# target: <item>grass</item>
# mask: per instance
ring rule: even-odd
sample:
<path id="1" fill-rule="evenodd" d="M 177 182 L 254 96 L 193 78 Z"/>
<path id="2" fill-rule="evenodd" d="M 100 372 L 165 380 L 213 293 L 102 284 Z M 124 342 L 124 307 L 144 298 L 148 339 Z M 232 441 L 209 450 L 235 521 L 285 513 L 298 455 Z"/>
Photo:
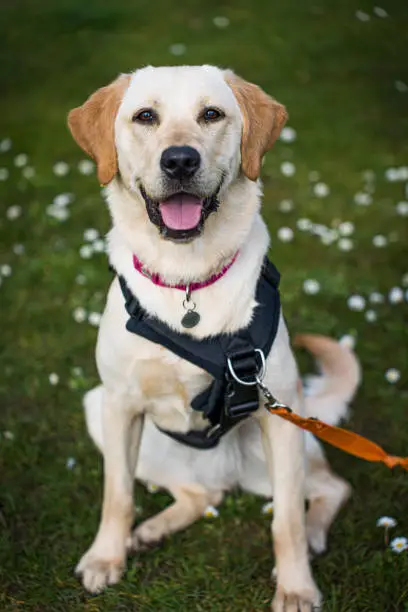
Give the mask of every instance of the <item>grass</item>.
<path id="1" fill-rule="evenodd" d="M 387 18 L 376 17 L 368 0 L 256 1 L 170 3 L 127 0 L 18 0 L 3 3 L 0 27 L 2 90 L 0 101 L 0 138 L 11 137 L 13 149 L 0 155 L 0 166 L 9 169 L 10 177 L 0 184 L 0 265 L 9 264 L 13 272 L 0 286 L 1 329 L 0 400 L 0 608 L 1 612 L 130 611 L 220 611 L 268 610 L 272 589 L 269 577 L 273 561 L 269 541 L 269 519 L 260 515 L 261 500 L 239 493 L 228 496 L 217 520 L 202 520 L 158 549 L 131 560 L 123 582 L 95 598 L 87 596 L 71 570 L 95 534 L 101 501 L 101 459 L 87 438 L 81 408 L 81 394 L 98 381 L 92 356 L 97 331 L 88 323 L 77 324 L 71 315 L 78 305 L 100 313 L 110 278 L 103 253 L 86 260 L 78 256 L 85 228 L 95 227 L 103 234 L 110 224 L 94 176 L 83 176 L 75 169 L 82 155 L 65 129 L 65 114 L 96 88 L 123 72 L 144 64 L 211 63 L 227 66 L 258 83 L 286 104 L 298 136 L 293 144 L 279 142 L 264 165 L 265 201 L 263 210 L 273 237 L 272 257 L 283 273 L 282 299 L 291 330 L 355 335 L 364 375 L 349 427 L 374 439 L 395 454 L 408 455 L 407 398 L 407 309 L 404 304 L 375 306 L 378 322 L 368 323 L 362 312 L 351 312 L 346 303 L 350 294 L 387 293 L 407 272 L 407 223 L 396 211 L 395 204 L 404 198 L 404 183 L 385 181 L 385 169 L 407 163 L 407 92 L 397 90 L 395 81 L 408 82 L 405 40 L 408 8 L 396 0 L 386 2 Z M 397 555 L 386 549 L 375 519 L 387 513 L 399 521 L 392 535 L 408 535 L 408 475 L 362 462 L 328 448 L 333 467 L 353 484 L 354 496 L 332 528 L 329 553 L 314 563 L 314 572 L 325 597 L 327 612 L 403 612 L 408 610 L 408 552 Z M 355 223 L 354 248 L 348 252 L 322 244 L 318 237 L 296 230 L 296 220 L 302 216 L 331 227 L 344 220 Z M 69 219 L 62 223 L 45 214 L 48 204 L 61 192 L 75 193 Z M 163 508 L 170 500 L 164 492 L 151 495 L 137 486 L 137 501 L 145 518 Z M 365 188 L 361 173 L 369 168 L 375 173 L 372 206 L 357 206 L 353 194 Z M 331 193 L 324 199 L 315 197 L 308 173 L 317 170 Z M 27 180 L 12 161 L 18 153 L 26 153 L 36 173 Z M 301 287 L 306 278 L 316 278 L 322 286 L 319 295 L 306 296 Z M 278 227 L 295 228 L 295 240 L 287 244 L 275 239 Z M 70 163 L 69 175 L 58 178 L 51 169 L 58 159 Z M 390 366 L 401 371 L 401 379 L 393 386 L 383 376 Z M 294 162 L 297 173 L 287 178 L 279 172 L 282 161 Z M 178 59 L 168 51 L 172 43 L 185 43 L 187 53 Z M 215 28 L 212 19 L 221 13 L 231 20 L 228 28 Z M 371 238 L 382 233 L 389 240 L 386 248 L 374 248 Z M 21 206 L 22 215 L 13 222 L 5 215 L 10 206 Z M 296 204 L 292 212 L 280 212 L 279 201 L 289 198 Z M 355 15 L 359 9 L 372 17 L 362 22 Z M 59 375 L 59 384 L 50 386 L 49 373 Z M 24 244 L 25 254 L 15 254 L 15 244 Z M 66 468 L 67 458 L 75 457 L 75 468 Z M 310 364 L 300 355 L 303 368 Z"/>

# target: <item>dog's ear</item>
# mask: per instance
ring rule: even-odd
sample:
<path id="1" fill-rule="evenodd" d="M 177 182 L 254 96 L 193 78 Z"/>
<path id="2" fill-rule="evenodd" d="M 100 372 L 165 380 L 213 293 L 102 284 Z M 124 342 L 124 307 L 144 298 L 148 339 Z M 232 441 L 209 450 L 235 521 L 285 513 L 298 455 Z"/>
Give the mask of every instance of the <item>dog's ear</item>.
<path id="1" fill-rule="evenodd" d="M 240 78 L 231 71 L 225 71 L 225 80 L 231 88 L 239 105 L 243 118 L 243 125 L 241 145 L 241 164 L 243 173 L 254 182 L 260 174 L 262 159 L 265 153 L 270 150 L 278 137 L 288 117 L 285 107 L 268 95 L 259 87 Z"/>
<path id="2" fill-rule="evenodd" d="M 80 147 L 96 161 L 98 179 L 102 185 L 108 184 L 114 177 L 118 171 L 114 131 L 114 124 L 118 109 L 130 80 L 130 75 L 121 75 L 109 85 L 99 89 L 89 97 L 83 105 L 72 110 L 68 115 L 68 125 L 73 137 Z"/>

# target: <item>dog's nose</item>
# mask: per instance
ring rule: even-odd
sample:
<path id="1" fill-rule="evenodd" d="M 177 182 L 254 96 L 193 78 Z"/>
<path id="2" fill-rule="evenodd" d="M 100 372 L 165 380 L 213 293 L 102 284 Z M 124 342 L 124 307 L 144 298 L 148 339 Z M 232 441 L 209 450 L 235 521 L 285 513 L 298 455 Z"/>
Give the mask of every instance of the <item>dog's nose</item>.
<path id="1" fill-rule="evenodd" d="M 184 178 L 189 178 L 193 176 L 199 168 L 201 160 L 199 152 L 191 146 L 172 146 L 163 151 L 160 162 L 161 168 L 169 178 L 180 180 Z"/>

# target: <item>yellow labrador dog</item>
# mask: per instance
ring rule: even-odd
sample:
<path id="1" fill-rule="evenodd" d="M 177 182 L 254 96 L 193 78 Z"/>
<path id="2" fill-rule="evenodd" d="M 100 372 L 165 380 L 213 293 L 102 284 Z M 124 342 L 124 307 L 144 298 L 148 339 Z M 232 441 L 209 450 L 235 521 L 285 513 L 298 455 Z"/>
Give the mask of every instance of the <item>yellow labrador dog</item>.
<path id="1" fill-rule="evenodd" d="M 276 565 L 276 591 L 271 608 L 276 612 L 307 612 L 320 605 L 321 597 L 313 579 L 309 563 L 308 544 L 316 553 L 325 549 L 328 528 L 349 491 L 349 485 L 331 473 L 320 446 L 312 436 L 266 411 L 257 395 L 253 418 L 244 419 L 215 446 L 204 450 L 192 448 L 170 437 L 167 432 L 199 432 L 208 427 L 208 420 L 190 404 L 213 381 L 209 372 L 165 347 L 127 329 L 129 297 L 134 298 L 147 320 L 159 321 L 170 333 L 189 338 L 197 345 L 217 336 L 232 337 L 251 323 L 257 308 L 257 285 L 269 244 L 268 231 L 260 215 L 261 200 L 260 171 L 263 157 L 277 139 L 287 117 L 285 108 L 257 87 L 232 73 L 212 66 L 185 66 L 177 67 L 147 67 L 119 77 L 69 114 L 69 127 L 77 143 L 96 161 L 99 181 L 105 188 L 113 225 L 108 238 L 109 259 L 117 274 L 110 288 L 98 338 L 96 357 L 102 385 L 86 394 L 85 405 L 88 430 L 104 456 L 104 495 L 101 521 L 95 540 L 76 567 L 85 587 L 93 593 L 121 580 L 128 548 L 139 549 L 189 525 L 203 514 L 207 504 L 219 505 L 224 492 L 236 486 L 266 496 L 274 496 L 274 513 L 272 527 Z M 333 424 L 343 417 L 358 382 L 359 368 L 353 354 L 330 339 L 305 335 L 302 341 L 321 362 L 323 373 L 311 386 L 311 395 L 303 401 L 298 372 L 282 315 L 278 313 L 276 337 L 264 363 L 259 364 L 264 383 L 276 397 L 297 412 L 319 417 Z M 175 501 L 169 508 L 132 530 L 134 477 L 168 488 Z M 309 499 L 309 510 L 305 518 L 305 499 Z"/>

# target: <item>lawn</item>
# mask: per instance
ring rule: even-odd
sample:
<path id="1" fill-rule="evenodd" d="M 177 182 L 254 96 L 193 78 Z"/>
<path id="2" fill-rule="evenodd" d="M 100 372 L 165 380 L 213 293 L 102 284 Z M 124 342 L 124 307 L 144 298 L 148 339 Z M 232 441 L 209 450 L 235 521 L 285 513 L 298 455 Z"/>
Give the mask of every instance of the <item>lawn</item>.
<path id="1" fill-rule="evenodd" d="M 98 381 L 93 356 L 98 317 L 110 279 L 102 242 L 85 229 L 96 229 L 103 238 L 110 222 L 95 175 L 89 170 L 66 128 L 66 113 L 118 74 L 146 64 L 209 63 L 230 67 L 263 87 L 289 108 L 291 129 L 268 156 L 263 169 L 265 200 L 263 211 L 273 237 L 271 256 L 282 272 L 282 299 L 290 329 L 353 337 L 364 377 L 347 426 L 381 443 L 391 454 L 408 455 L 407 270 L 408 203 L 408 73 L 407 52 L 408 4 L 392 0 L 376 8 L 367 0 L 271 0 L 169 3 L 164 0 L 11 0 L 2 3 L 0 27 L 1 94 L 0 101 L 0 306 L 1 310 L 0 415 L 0 610 L 42 612 L 175 611 L 236 612 L 268 610 L 272 592 L 269 575 L 273 562 L 269 538 L 269 517 L 260 512 L 264 501 L 238 492 L 227 497 L 217 518 L 203 519 L 159 548 L 129 560 L 128 571 L 119 585 L 90 598 L 73 575 L 73 567 L 95 534 L 101 502 L 101 459 L 86 435 L 81 405 L 81 395 Z M 408 536 L 408 473 L 357 460 L 328 448 L 333 467 L 351 482 L 355 493 L 333 526 L 328 554 L 314 562 L 314 572 L 324 595 L 326 612 L 402 612 L 408 610 L 408 550 L 398 554 L 385 545 L 383 529 L 375 526 L 379 516 L 390 515 L 399 522 L 389 537 Z M 164 491 L 153 494 L 137 486 L 136 499 L 141 519 L 159 511 L 170 501 Z M 302 369 L 312 367 L 306 357 L 299 354 Z"/>

